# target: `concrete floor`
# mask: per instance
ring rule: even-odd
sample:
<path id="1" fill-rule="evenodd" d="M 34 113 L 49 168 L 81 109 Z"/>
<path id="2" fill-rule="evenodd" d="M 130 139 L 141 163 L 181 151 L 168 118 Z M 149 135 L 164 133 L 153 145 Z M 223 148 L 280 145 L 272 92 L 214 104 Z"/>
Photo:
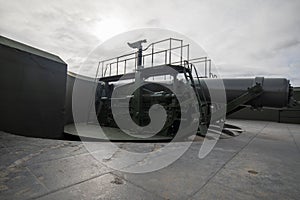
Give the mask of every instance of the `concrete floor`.
<path id="1" fill-rule="evenodd" d="M 202 141 L 195 142 L 183 156 L 171 165 L 158 171 L 144 174 L 133 174 L 116 171 L 107 167 L 107 161 L 99 162 L 93 158 L 79 141 L 69 141 L 29 138 L 0 132 L 0 199 L 125 199 L 244 199 L 300 199 L 300 125 L 269 122 L 230 120 L 232 124 L 237 125 L 247 131 L 234 138 L 219 140 L 211 153 L 203 159 L 197 158 Z M 156 145 L 151 143 L 139 143 L 133 145 L 146 149 Z"/>

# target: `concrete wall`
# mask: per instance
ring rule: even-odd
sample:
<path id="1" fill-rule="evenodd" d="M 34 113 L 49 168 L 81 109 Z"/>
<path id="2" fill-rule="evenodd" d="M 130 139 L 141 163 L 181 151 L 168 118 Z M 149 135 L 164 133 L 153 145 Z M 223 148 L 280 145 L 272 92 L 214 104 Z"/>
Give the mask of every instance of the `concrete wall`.
<path id="1" fill-rule="evenodd" d="M 55 56 L 0 36 L 0 90 L 1 94 L 0 101 L 0 130 L 6 131 L 12 133 L 28 136 L 38 137 L 57 138 L 62 137 L 64 124 L 65 101 L 66 81 L 67 65 L 61 60 Z"/>
<path id="2" fill-rule="evenodd" d="M 70 124 L 74 122 L 73 115 L 73 114 L 76 114 L 76 118 L 77 122 L 86 122 L 90 113 L 89 111 L 93 109 L 94 111 L 95 109 L 94 104 L 90 102 L 93 100 L 90 98 L 95 98 L 95 80 L 89 77 L 87 77 L 75 74 L 69 72 L 67 76 L 66 93 L 66 105 L 65 120 L 65 124 Z M 72 101 L 73 95 L 75 99 L 76 97 L 76 109 L 73 110 L 77 112 L 79 113 L 73 113 L 72 109 L 74 102 Z M 76 89 L 76 93 L 73 93 L 74 86 L 75 84 Z"/>

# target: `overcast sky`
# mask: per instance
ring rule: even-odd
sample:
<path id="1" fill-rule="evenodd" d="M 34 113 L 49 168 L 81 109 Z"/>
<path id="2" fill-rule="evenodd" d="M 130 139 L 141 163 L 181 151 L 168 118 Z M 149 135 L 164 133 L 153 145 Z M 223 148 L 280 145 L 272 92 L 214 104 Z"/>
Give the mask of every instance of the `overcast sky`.
<path id="1" fill-rule="evenodd" d="M 300 0 L 211 0 L 207 1 L 201 0 L 116 0 L 54 0 L 48 1 L 44 0 L 0 0 L 0 34 L 13 39 L 50 52 L 59 55 L 64 61 L 68 63 L 69 69 L 74 71 L 93 49 L 104 41 L 117 34 L 134 29 L 150 27 L 165 28 L 181 33 L 195 41 L 203 48 L 214 61 L 223 77 L 265 76 L 270 77 L 286 77 L 291 79 L 293 85 L 300 86 Z"/>

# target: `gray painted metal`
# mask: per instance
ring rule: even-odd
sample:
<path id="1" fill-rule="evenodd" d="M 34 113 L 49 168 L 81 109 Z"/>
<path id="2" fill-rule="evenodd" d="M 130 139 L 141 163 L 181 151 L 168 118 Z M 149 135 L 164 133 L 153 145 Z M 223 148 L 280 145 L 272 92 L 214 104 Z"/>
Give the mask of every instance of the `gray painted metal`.
<path id="1" fill-rule="evenodd" d="M 248 91 L 248 88 L 253 87 L 258 80 L 262 83 L 263 93 L 255 99 L 248 102 L 244 105 L 251 106 L 259 106 L 276 108 L 280 108 L 287 107 L 290 99 L 289 80 L 282 78 L 254 78 L 250 79 L 223 79 L 226 93 L 227 97 L 227 103 L 237 98 L 241 95 Z M 88 88 L 92 89 L 93 85 L 94 79 L 74 74 L 69 72 L 68 74 L 67 83 L 66 108 L 66 124 L 73 123 L 72 110 L 72 96 L 74 81 L 77 77 L 77 85 L 87 90 Z M 201 79 L 201 86 L 205 88 L 204 92 L 207 99 L 209 100 L 209 92 L 205 83 L 206 83 L 210 86 L 213 86 L 216 79 Z M 211 90 L 215 90 L 216 88 L 210 87 Z M 88 105 L 86 107 L 81 109 L 86 109 Z M 85 119 L 81 119 L 84 121 Z"/>
<path id="2" fill-rule="evenodd" d="M 258 81 L 261 85 L 263 90 L 263 94 L 252 100 L 244 104 L 248 106 L 260 107 L 264 107 L 281 108 L 289 106 L 291 93 L 290 92 L 290 87 L 289 80 L 282 78 L 265 78 L 259 77 L 261 78 L 250 78 L 240 79 L 242 78 L 223 79 L 226 95 L 227 103 L 235 99 L 241 95 L 248 91 L 248 89 L 254 86 Z M 201 86 L 205 88 L 205 95 L 209 100 L 209 92 L 207 88 L 206 84 L 209 85 L 212 91 L 217 91 L 213 86 L 216 79 L 201 79 Z"/>
<path id="3" fill-rule="evenodd" d="M 254 110 L 250 108 L 245 108 L 239 111 L 234 113 L 231 115 L 229 115 L 229 118 L 240 119 L 257 120 L 272 121 L 286 123 L 295 123 L 300 124 L 300 104 L 287 108 L 285 108 L 276 110 L 268 108 L 264 108 L 263 110 Z M 294 88 L 293 89 L 293 97 L 296 101 L 300 102 L 300 88 L 298 87 Z"/>

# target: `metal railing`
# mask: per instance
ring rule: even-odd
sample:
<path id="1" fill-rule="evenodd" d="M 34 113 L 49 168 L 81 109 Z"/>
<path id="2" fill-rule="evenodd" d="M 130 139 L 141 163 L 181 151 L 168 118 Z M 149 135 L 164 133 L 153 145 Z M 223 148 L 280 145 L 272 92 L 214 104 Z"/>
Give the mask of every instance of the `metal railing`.
<path id="1" fill-rule="evenodd" d="M 183 40 L 172 38 L 167 39 L 161 40 L 150 44 L 145 48 L 143 49 L 142 62 L 143 68 L 152 67 L 162 65 L 176 65 L 185 66 L 184 63 L 186 61 L 195 65 L 200 64 L 204 64 L 204 74 L 199 78 L 205 78 L 209 77 L 214 79 L 215 75 L 211 73 L 211 60 L 206 57 L 202 57 L 198 58 L 190 59 L 190 44 L 184 44 Z M 128 73 L 137 71 L 137 62 L 138 56 L 136 51 L 132 53 L 126 54 L 112 58 L 100 61 L 97 68 L 95 78 L 101 77 L 105 77 L 117 75 L 122 75 Z M 164 45 L 160 49 L 159 45 Z M 99 77 L 99 72 L 101 74 Z M 101 68 L 101 70 L 98 69 Z"/>

